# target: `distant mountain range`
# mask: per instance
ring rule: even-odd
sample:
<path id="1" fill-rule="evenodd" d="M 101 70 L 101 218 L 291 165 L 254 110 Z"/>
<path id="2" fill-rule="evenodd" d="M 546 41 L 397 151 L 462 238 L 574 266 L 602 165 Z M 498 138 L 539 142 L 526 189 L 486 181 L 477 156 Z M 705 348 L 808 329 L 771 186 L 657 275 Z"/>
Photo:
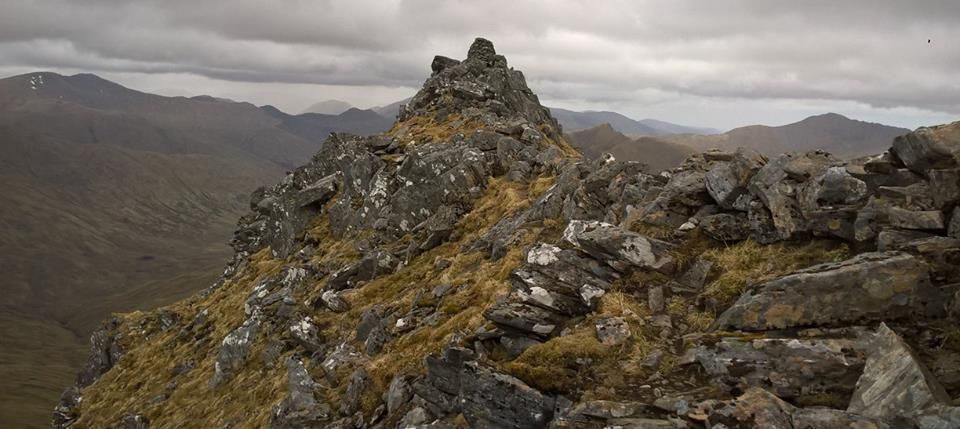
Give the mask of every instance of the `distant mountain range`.
<path id="1" fill-rule="evenodd" d="M 690 155 L 694 153 L 693 149 L 683 145 L 669 142 L 653 137 L 645 137 L 631 138 L 617 131 L 609 124 L 603 124 L 586 130 L 582 130 L 567 134 L 569 142 L 588 158 L 595 159 L 605 153 L 611 153 L 617 160 L 632 161 L 640 161 L 647 165 L 650 171 L 660 171 L 678 166 Z"/>
<path id="2" fill-rule="evenodd" d="M 338 115 L 354 107 L 348 103 L 340 100 L 326 100 L 313 104 L 302 111 L 302 113 L 314 113 L 330 115 Z"/>
<path id="3" fill-rule="evenodd" d="M 699 152 L 713 148 L 732 150 L 738 147 L 748 147 L 769 155 L 790 151 L 799 151 L 824 150 L 843 158 L 850 158 L 879 153 L 889 148 L 893 138 L 906 133 L 911 130 L 880 124 L 854 120 L 835 113 L 829 113 L 821 115 L 813 116 L 792 124 L 774 127 L 761 125 L 756 125 L 737 128 L 722 134 L 714 135 L 685 134 L 662 136 L 664 140 L 688 146 Z"/>
<path id="4" fill-rule="evenodd" d="M 710 128 L 686 126 L 653 119 L 635 120 L 616 112 L 600 111 L 575 111 L 558 108 L 550 108 L 551 113 L 561 124 L 566 132 L 573 132 L 592 128 L 604 124 L 608 124 L 615 130 L 628 136 L 636 137 L 643 136 L 656 136 L 676 134 L 718 134 L 722 131 Z M 317 113 L 338 114 L 353 108 L 350 104 L 339 100 L 327 100 L 316 103 L 305 110 L 304 113 Z M 371 107 L 370 110 L 392 121 L 398 115 L 400 106 L 409 102 L 411 98 L 407 98 L 382 106 Z"/>
<path id="5" fill-rule="evenodd" d="M 5 278 L 0 284 L 0 331 L 4 338 L 0 353 L 0 402 L 9 403 L 12 395 L 36 401 L 36 407 L 20 411 L 24 422 L 48 422 L 50 406 L 75 372 L 91 330 L 114 310 L 156 307 L 207 286 L 222 267 L 236 219 L 247 209 L 250 192 L 262 184 L 275 183 L 286 171 L 309 160 L 330 132 L 374 133 L 386 130 L 393 122 L 372 111 L 351 109 L 336 115 L 310 114 L 290 115 L 269 106 L 263 107 L 211 97 L 166 97 L 135 91 L 90 74 L 64 76 L 52 73 L 33 73 L 0 80 L 0 219 L 0 266 Z"/>
<path id="6" fill-rule="evenodd" d="M 655 136 L 686 133 L 693 134 L 717 134 L 721 131 L 709 128 L 685 126 L 652 119 L 635 120 L 615 112 L 601 111 L 586 111 L 580 112 L 557 108 L 549 108 L 553 116 L 559 120 L 566 133 L 592 128 L 604 124 L 609 124 L 614 130 L 629 136 Z"/>

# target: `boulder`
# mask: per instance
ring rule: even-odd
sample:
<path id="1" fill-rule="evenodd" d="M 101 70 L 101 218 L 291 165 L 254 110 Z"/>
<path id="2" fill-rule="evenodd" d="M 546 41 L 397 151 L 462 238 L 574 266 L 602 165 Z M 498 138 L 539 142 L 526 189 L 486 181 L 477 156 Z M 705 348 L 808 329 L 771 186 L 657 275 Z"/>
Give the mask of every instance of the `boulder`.
<path id="1" fill-rule="evenodd" d="M 222 340 L 217 356 L 214 367 L 214 375 L 211 381 L 211 385 L 216 386 L 221 384 L 233 376 L 236 370 L 243 366 L 248 358 L 251 347 L 260 327 L 261 321 L 261 317 L 258 313 L 243 321 L 242 325 L 231 332 Z"/>
<path id="2" fill-rule="evenodd" d="M 274 407 L 269 426 L 272 429 L 293 429 L 314 426 L 329 419 L 331 410 L 328 405 L 316 399 L 315 390 L 319 387 L 309 374 L 300 358 L 293 356 L 287 362 L 287 396 L 278 405 Z"/>
<path id="3" fill-rule="evenodd" d="M 842 262 L 820 264 L 760 285 L 755 292 L 748 291 L 731 307 L 719 316 L 714 326 L 719 329 L 764 330 L 808 326 L 828 326 L 938 314 L 942 312 L 940 292 L 930 281 L 929 267 L 919 258 L 903 252 L 875 252 L 862 254 Z"/>
<path id="4" fill-rule="evenodd" d="M 869 417 L 888 420 L 903 419 L 911 419 L 932 406 L 949 402 L 950 398 L 939 384 L 918 361 L 913 351 L 892 329 L 881 323 L 873 340 L 871 352 L 867 358 L 863 373 L 858 381 L 847 411 Z"/>
<path id="5" fill-rule="evenodd" d="M 751 233 L 747 213 L 719 213 L 701 218 L 698 226 L 706 235 L 718 241 L 727 242 L 735 242 L 744 240 L 750 237 Z"/>
<path id="6" fill-rule="evenodd" d="M 822 152 L 812 152 L 804 154 L 788 153 L 774 158 L 758 171 L 751 180 L 749 186 L 750 192 L 760 200 L 770 213 L 776 233 L 776 237 L 782 240 L 790 239 L 806 231 L 804 219 L 797 199 L 797 195 L 800 184 L 823 173 L 836 162 L 832 157 Z"/>
<path id="7" fill-rule="evenodd" d="M 734 336 L 715 338 L 708 336 L 699 339 L 698 344 L 690 352 L 718 386 L 728 391 L 741 391 L 751 387 L 761 387 L 783 398 L 794 400 L 801 398 L 827 397 L 840 398 L 845 403 L 862 371 L 870 343 L 860 331 L 846 333 L 832 333 L 818 337 L 779 338 L 766 336 L 759 338 L 749 338 Z"/>
<path id="8" fill-rule="evenodd" d="M 747 187 L 751 178 L 766 162 L 766 158 L 754 149 L 738 148 L 728 162 L 720 162 L 705 173 L 705 184 L 707 191 L 714 200 L 722 207 L 729 210 L 734 209 L 734 204 L 739 197 L 748 192 Z"/>
<path id="9" fill-rule="evenodd" d="M 634 269 L 656 270 L 668 272 L 673 269 L 674 261 L 670 253 L 672 246 L 668 243 L 646 237 L 607 223 L 592 221 L 571 221 L 566 228 L 563 235 L 564 240 L 572 244 L 585 253 L 596 259 L 604 262 L 616 270 L 622 272 L 628 272 Z"/>
<path id="10" fill-rule="evenodd" d="M 321 296 L 321 300 L 328 309 L 336 313 L 342 313 L 350 310 L 351 307 L 349 303 L 341 297 L 339 293 L 331 290 L 326 290 Z"/>
<path id="11" fill-rule="evenodd" d="M 642 220 L 647 223 L 675 228 L 686 222 L 702 206 L 714 200 L 707 191 L 705 183 L 705 172 L 698 170 L 684 170 L 672 175 L 657 197 L 642 209 Z"/>
<path id="12" fill-rule="evenodd" d="M 810 212 L 830 208 L 859 205 L 865 202 L 868 195 L 868 188 L 866 183 L 850 175 L 844 167 L 836 166 L 828 168 L 821 174 L 804 183 L 799 190 L 798 198 L 802 212 Z"/>
<path id="13" fill-rule="evenodd" d="M 404 375 L 395 375 L 390 384 L 387 390 L 384 394 L 384 401 L 387 406 L 387 411 L 389 415 L 395 412 L 412 398 L 413 393 L 410 385 Z"/>
<path id="14" fill-rule="evenodd" d="M 482 366 L 475 362 L 466 362 L 460 375 L 460 402 L 464 416 L 471 427 L 509 428 L 526 429 L 546 428 L 553 417 L 554 407 L 554 399 L 536 390 L 517 379 L 508 375 L 499 373 Z"/>
<path id="15" fill-rule="evenodd" d="M 892 147 L 892 152 L 910 169 L 920 174 L 924 175 L 928 170 L 933 169 L 951 168 L 957 166 L 960 155 L 960 121 L 954 123 L 932 127 L 922 127 L 908 134 L 895 138 Z"/>
<path id="16" fill-rule="evenodd" d="M 526 263 L 511 274 L 511 284 L 519 301 L 540 307 L 565 316 L 574 316 L 583 314 L 595 308 L 600 298 L 610 286 L 610 282 L 615 278 L 615 273 L 605 265 L 574 250 L 562 249 L 553 245 L 541 243 L 532 247 L 527 253 Z"/>
<path id="17" fill-rule="evenodd" d="M 361 396 L 367 388 L 370 382 L 369 377 L 365 369 L 361 367 L 354 371 L 350 379 L 349 383 L 341 401 L 339 410 L 341 415 L 346 416 L 351 416 L 359 410 Z"/>
<path id="18" fill-rule="evenodd" d="M 533 305 L 516 302 L 505 302 L 507 303 L 496 304 L 483 312 L 484 317 L 492 322 L 502 329 L 508 332 L 513 332 L 523 335 L 528 335 L 532 337 L 545 339 L 556 335 L 561 329 L 567 318 L 557 313 Z"/>
<path id="19" fill-rule="evenodd" d="M 882 230 L 877 237 L 877 250 L 881 251 L 898 250 L 903 245 L 909 242 L 934 236 L 934 234 L 922 231 L 888 228 Z"/>
<path id="20" fill-rule="evenodd" d="M 894 248 L 919 256 L 931 266 L 931 279 L 940 284 L 955 282 L 960 278 L 960 239 L 938 236 L 927 236 L 918 238 L 898 245 Z"/>

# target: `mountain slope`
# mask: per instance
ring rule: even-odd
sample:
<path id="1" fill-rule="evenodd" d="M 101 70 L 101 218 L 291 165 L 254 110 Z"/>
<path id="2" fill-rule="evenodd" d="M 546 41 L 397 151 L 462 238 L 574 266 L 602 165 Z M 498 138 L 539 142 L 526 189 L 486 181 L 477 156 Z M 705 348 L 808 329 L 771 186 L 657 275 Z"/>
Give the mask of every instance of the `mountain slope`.
<path id="1" fill-rule="evenodd" d="M 115 315 L 93 335 L 91 357 L 54 412 L 54 427 L 436 428 L 785 427 L 956 427 L 959 411 L 950 401 L 960 393 L 960 346 L 955 340 L 960 225 L 947 226 L 946 215 L 960 216 L 960 123 L 922 129 L 896 140 L 888 154 L 850 164 L 820 152 L 784 154 L 769 158 L 750 150 L 696 154 L 670 173 L 647 175 L 639 163 L 604 159 L 584 162 L 564 139 L 559 124 L 488 40 L 476 38 L 463 61 L 435 56 L 430 76 L 387 133 L 370 137 L 333 134 L 312 159 L 271 188 L 257 190 L 233 240 L 234 256 L 215 285 L 187 299 L 153 311 Z"/>
<path id="2" fill-rule="evenodd" d="M 910 131 L 906 129 L 849 119 L 839 114 L 829 113 L 823 115 L 813 116 L 798 122 L 782 126 L 774 127 L 758 125 L 737 128 L 723 134 L 711 136 L 691 135 L 679 135 L 666 137 L 667 140 L 687 145 L 697 150 L 706 150 L 712 148 L 727 150 L 743 147 L 754 149 L 766 154 L 774 154 L 789 151 L 825 150 L 843 158 L 852 158 L 881 152 L 887 149 L 894 138 Z"/>
<path id="3" fill-rule="evenodd" d="M 605 153 L 611 153 L 617 160 L 628 161 L 638 161 L 647 165 L 650 171 L 659 171 L 677 167 L 689 156 L 693 154 L 694 150 L 682 145 L 668 142 L 655 137 L 648 137 L 630 138 L 616 131 L 608 123 L 593 128 L 574 132 L 567 135 L 569 142 L 589 159 L 596 159 Z"/>
<path id="4" fill-rule="evenodd" d="M 249 193 L 261 184 L 275 182 L 285 171 L 308 160 L 331 131 L 379 132 L 390 125 L 376 114 L 349 112 L 329 118 L 316 115 L 293 116 L 210 97 L 163 97 L 132 90 L 92 75 L 63 76 L 51 73 L 33 73 L 0 80 L 0 205 L 0 254 L 3 273 L 0 330 L 19 334 L 6 337 L 0 351 L 0 420 L 19 427 L 43 427 L 50 407 L 82 362 L 76 356 L 88 347 L 87 337 L 97 323 L 112 312 L 151 308 L 188 295 L 210 284 L 220 272 L 220 262 L 230 254 L 226 243 L 235 227 L 235 219 L 248 209 Z"/>

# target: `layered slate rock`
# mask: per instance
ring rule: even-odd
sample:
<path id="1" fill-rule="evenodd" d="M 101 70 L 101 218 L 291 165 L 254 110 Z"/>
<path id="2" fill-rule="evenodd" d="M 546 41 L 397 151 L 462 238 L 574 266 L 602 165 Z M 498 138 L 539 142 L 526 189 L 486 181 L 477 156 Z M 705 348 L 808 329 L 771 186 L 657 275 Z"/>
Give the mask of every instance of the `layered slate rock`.
<path id="1" fill-rule="evenodd" d="M 867 360 L 863 374 L 857 383 L 856 390 L 851 399 L 848 411 L 866 416 L 888 420 L 903 419 L 911 419 L 924 410 L 939 404 L 947 403 L 950 399 L 942 387 L 917 360 L 914 353 L 895 332 L 885 325 L 881 324 L 872 345 L 873 350 Z"/>
<path id="2" fill-rule="evenodd" d="M 441 355 L 429 355 L 426 361 L 427 375 L 423 381 L 414 385 L 414 391 L 427 402 L 430 408 L 436 415 L 461 412 L 472 427 L 487 428 L 509 428 L 526 429 L 545 428 L 552 419 L 554 411 L 554 398 L 543 394 L 515 378 L 492 370 L 475 361 L 475 356 L 467 350 L 450 348 Z"/>
<path id="3" fill-rule="evenodd" d="M 718 385 L 729 391 L 745 390 L 751 387 L 759 387 L 769 391 L 784 399 L 796 399 L 801 397 L 828 396 L 846 398 L 852 394 L 854 385 L 862 372 L 867 355 L 869 342 L 863 332 L 855 329 L 848 332 L 836 332 L 818 337 L 801 337 L 787 338 L 767 337 L 751 339 L 734 336 L 715 338 L 708 336 L 697 340 L 699 344 L 688 351 L 688 356 L 692 357 Z"/>
<path id="4" fill-rule="evenodd" d="M 843 262 L 821 264 L 769 282 L 758 287 L 755 292 L 746 292 L 737 302 L 718 317 L 714 327 L 722 329 L 763 330 L 810 326 L 831 326 L 872 321 L 892 320 L 909 316 L 940 314 L 940 292 L 931 282 L 927 265 L 917 257 L 901 252 L 876 252 L 861 254 Z"/>

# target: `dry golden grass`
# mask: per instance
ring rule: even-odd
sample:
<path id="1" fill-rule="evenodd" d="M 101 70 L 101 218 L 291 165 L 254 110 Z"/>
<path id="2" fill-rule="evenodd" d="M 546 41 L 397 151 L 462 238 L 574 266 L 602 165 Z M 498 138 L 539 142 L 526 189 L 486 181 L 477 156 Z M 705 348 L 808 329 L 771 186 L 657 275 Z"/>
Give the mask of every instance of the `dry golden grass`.
<path id="1" fill-rule="evenodd" d="M 542 390 L 590 399 L 629 398 L 638 381 L 645 380 L 656 372 L 668 377 L 676 371 L 686 371 L 676 365 L 679 357 L 671 352 L 672 347 L 659 336 L 660 329 L 650 325 L 646 319 L 651 314 L 645 298 L 648 286 L 669 283 L 671 276 L 654 272 L 638 272 L 614 284 L 613 289 L 604 296 L 597 311 L 572 327 L 567 335 L 551 339 L 542 344 L 533 346 L 516 359 L 503 365 L 509 373 Z M 848 257 L 845 245 L 830 241 L 815 241 L 803 244 L 785 243 L 766 246 L 750 241 L 727 246 L 693 232 L 679 242 L 672 252 L 681 272 L 700 256 L 715 262 L 712 277 L 702 294 L 724 303 L 719 308 L 725 308 L 750 285 L 819 263 L 840 260 Z M 716 317 L 716 309 L 702 309 L 695 306 L 695 296 L 676 295 L 667 298 L 665 312 L 674 323 L 674 335 L 707 330 Z M 597 341 L 594 326 L 597 320 L 612 316 L 623 317 L 630 327 L 632 336 L 624 345 L 606 346 Z M 640 365 L 654 349 L 665 352 L 656 370 Z M 658 228 L 634 224 L 635 230 L 665 239 L 673 235 Z M 691 375 L 684 373 L 681 378 L 686 379 Z"/>
<path id="2" fill-rule="evenodd" d="M 249 262 L 236 277 L 205 297 L 195 296 L 166 308 L 181 315 L 186 323 L 204 309 L 208 310 L 211 331 L 206 342 L 176 341 L 177 327 L 164 332 L 159 326 L 154 313 L 139 312 L 121 315 L 126 354 L 118 365 L 85 390 L 77 427 L 109 427 L 131 412 L 142 414 L 158 427 L 172 427 L 188 421 L 194 427 L 216 427 L 226 423 L 235 423 L 237 428 L 263 427 L 269 422 L 271 407 L 286 396 L 286 371 L 282 364 L 268 369 L 259 356 L 265 347 L 264 327 L 254 342 L 247 361 L 234 377 L 216 388 L 210 385 L 220 341 L 244 321 L 244 303 L 253 286 L 283 269 L 292 261 L 273 259 L 268 248 L 250 257 Z M 494 178 L 488 182 L 484 196 L 475 202 L 475 208 L 460 220 L 458 240 L 441 245 L 419 256 L 398 271 L 346 292 L 343 297 L 352 305 L 351 311 L 341 314 L 320 310 L 306 310 L 320 329 L 322 337 L 332 342 L 352 340 L 361 313 L 375 305 L 402 312 L 411 307 L 420 292 L 427 293 L 441 283 L 462 286 L 438 303 L 440 318 L 435 326 L 425 326 L 387 343 L 383 353 L 365 362 L 372 383 L 363 396 L 362 410 L 372 412 L 394 374 L 413 374 L 421 372 L 423 359 L 427 354 L 440 351 L 456 333 L 470 334 L 485 322 L 481 312 L 499 295 L 507 292 L 507 277 L 522 263 L 524 248 L 543 234 L 559 234 L 550 227 L 532 226 L 521 244 L 514 247 L 499 261 L 491 261 L 478 251 L 466 253 L 461 251 L 462 246 L 484 233 L 501 219 L 525 208 L 552 185 L 553 177 L 541 177 L 525 185 Z M 331 236 L 328 220 L 322 215 L 308 228 L 307 239 L 321 244 L 311 262 L 323 265 L 340 265 L 354 261 L 360 256 L 353 244 L 355 237 L 338 240 Z M 324 281 L 307 284 L 296 293 L 297 302 L 311 301 L 320 295 Z M 336 407 L 347 383 L 325 391 L 326 400 Z M 172 373 L 174 365 L 194 359 L 196 368 L 175 378 Z M 452 265 L 440 273 L 434 268 L 437 258 L 447 258 Z M 166 400 L 156 401 L 171 380 L 178 382 Z M 353 369 L 344 367 L 338 377 L 345 378 Z M 281 363 L 292 351 L 277 360 Z"/>
<path id="3" fill-rule="evenodd" d="M 714 262 L 714 270 L 720 274 L 706 286 L 704 294 L 717 300 L 720 308 L 726 308 L 750 286 L 820 263 L 844 260 L 849 256 L 849 250 L 843 243 L 827 240 L 815 240 L 803 243 L 779 243 L 764 245 L 751 241 L 745 241 L 730 246 L 718 247 L 705 251 L 702 256 Z"/>
<path id="4" fill-rule="evenodd" d="M 467 135 L 481 128 L 483 124 L 475 120 L 465 118 L 459 114 L 451 114 L 439 121 L 433 116 L 416 116 L 404 121 L 398 121 L 385 134 L 399 139 L 402 146 L 425 143 L 446 141 L 457 134 Z"/>
<path id="5" fill-rule="evenodd" d="M 208 296 L 201 298 L 194 297 L 165 308 L 189 320 L 205 308 L 209 311 L 208 319 L 212 330 L 208 342 L 174 341 L 179 329 L 162 330 L 152 313 L 136 312 L 117 316 L 122 320 L 121 331 L 125 337 L 122 343 L 126 353 L 117 365 L 91 386 L 84 390 L 80 410 L 81 416 L 74 427 L 112 427 L 126 414 L 140 413 L 160 427 L 176 426 L 178 422 L 189 422 L 197 427 L 216 427 L 226 422 L 236 422 L 236 428 L 258 428 L 266 425 L 271 409 L 262 404 L 279 402 L 285 393 L 285 368 L 267 369 L 258 357 L 260 349 L 254 348 L 246 365 L 235 378 L 216 388 L 209 386 L 220 340 L 243 322 L 244 316 L 243 305 L 252 285 L 280 270 L 283 262 L 271 259 L 269 248 L 251 256 L 249 265 L 235 280 L 227 282 Z M 174 379 L 172 372 L 175 366 L 193 359 L 197 367 Z M 164 401 L 155 401 L 173 379 L 177 382 L 176 388 L 168 392 L 169 398 Z"/>

